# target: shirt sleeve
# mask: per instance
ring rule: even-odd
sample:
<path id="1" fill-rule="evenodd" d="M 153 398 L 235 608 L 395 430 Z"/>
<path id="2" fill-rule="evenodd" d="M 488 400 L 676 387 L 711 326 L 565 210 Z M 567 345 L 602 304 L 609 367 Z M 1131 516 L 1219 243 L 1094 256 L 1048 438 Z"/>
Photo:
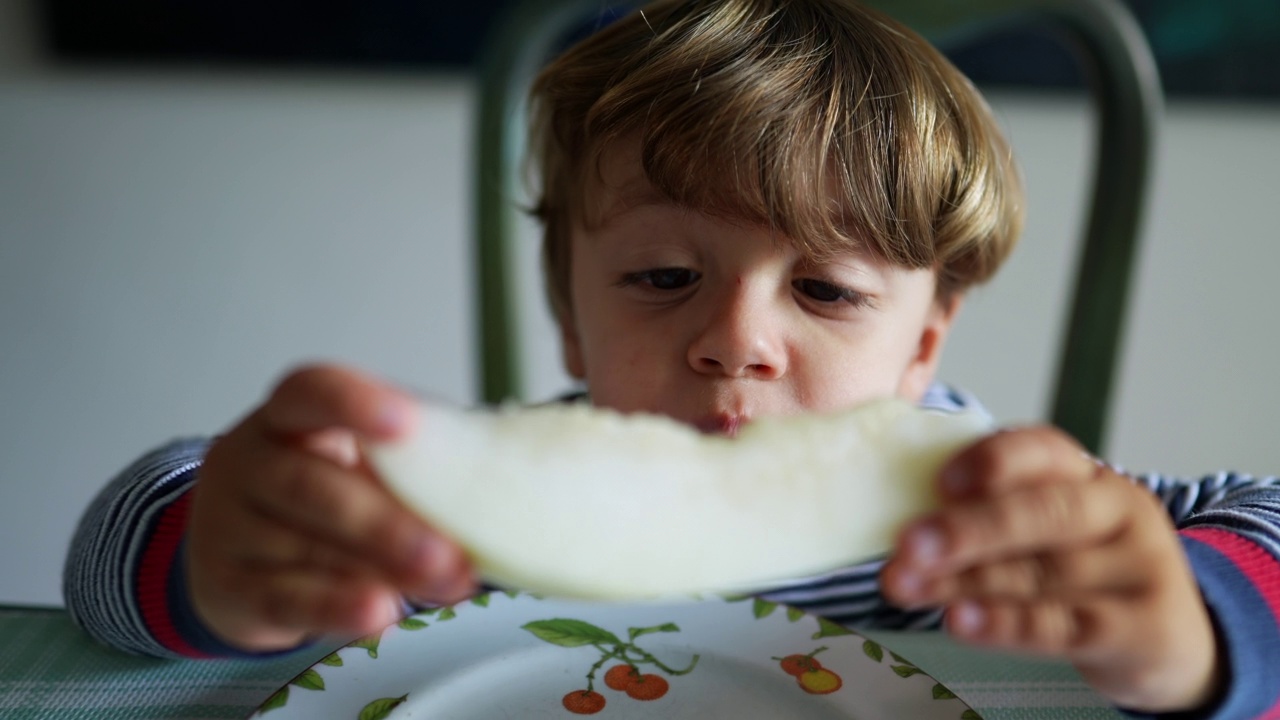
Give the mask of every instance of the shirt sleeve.
<path id="1" fill-rule="evenodd" d="M 1257 478 L 1241 474 L 1224 472 L 1191 481 L 1150 474 L 1134 478 L 1160 498 L 1178 527 L 1180 538 L 1217 631 L 1220 649 L 1227 664 L 1227 685 L 1213 707 L 1194 717 L 1218 720 L 1280 716 L 1280 676 L 1273 670 L 1280 666 L 1280 477 Z"/>
<path id="2" fill-rule="evenodd" d="M 184 548 L 191 491 L 209 443 L 207 439 L 177 439 L 147 454 L 120 472 L 94 499 L 82 517 L 71 542 L 64 567 L 63 594 L 71 619 L 96 641 L 127 653 L 168 658 L 263 657 L 282 653 L 251 654 L 227 645 L 206 629 L 194 613 L 186 589 Z"/>

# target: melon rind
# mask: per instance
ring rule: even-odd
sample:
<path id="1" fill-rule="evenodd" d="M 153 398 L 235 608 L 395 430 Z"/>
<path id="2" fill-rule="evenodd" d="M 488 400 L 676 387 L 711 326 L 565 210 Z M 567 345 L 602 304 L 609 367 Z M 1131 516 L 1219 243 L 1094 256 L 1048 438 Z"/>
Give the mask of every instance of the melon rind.
<path id="1" fill-rule="evenodd" d="M 745 426 L 735 439 L 703 434 L 667 418 L 565 404 L 478 411 L 424 404 L 419 433 L 403 441 L 369 448 L 372 464 L 390 489 L 431 524 L 460 543 L 484 579 L 497 586 L 562 597 L 605 600 L 629 600 L 695 593 L 748 591 L 854 564 L 887 552 L 902 522 L 935 507 L 934 480 L 944 460 L 991 429 L 987 416 L 974 412 L 952 413 L 924 409 L 890 398 L 833 414 L 759 419 Z"/>

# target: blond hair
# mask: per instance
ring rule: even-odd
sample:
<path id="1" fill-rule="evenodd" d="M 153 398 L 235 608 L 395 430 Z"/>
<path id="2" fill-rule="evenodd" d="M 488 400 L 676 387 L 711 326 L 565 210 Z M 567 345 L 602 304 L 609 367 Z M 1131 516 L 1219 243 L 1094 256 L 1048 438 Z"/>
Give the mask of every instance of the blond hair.
<path id="1" fill-rule="evenodd" d="M 531 154 L 541 195 L 533 211 L 544 223 L 543 265 L 553 309 L 562 320 L 570 317 L 570 235 L 573 224 L 587 222 L 585 195 L 589 182 L 598 177 L 601 154 L 622 138 L 637 137 L 644 174 L 657 192 L 675 204 L 773 227 L 815 258 L 856 247 L 866 248 L 900 267 L 936 269 L 940 299 L 989 279 L 1013 248 L 1022 225 L 1022 188 L 1009 148 L 986 103 L 968 80 L 927 41 L 887 16 L 849 0 L 660 0 L 588 37 L 545 68 L 533 84 Z"/>

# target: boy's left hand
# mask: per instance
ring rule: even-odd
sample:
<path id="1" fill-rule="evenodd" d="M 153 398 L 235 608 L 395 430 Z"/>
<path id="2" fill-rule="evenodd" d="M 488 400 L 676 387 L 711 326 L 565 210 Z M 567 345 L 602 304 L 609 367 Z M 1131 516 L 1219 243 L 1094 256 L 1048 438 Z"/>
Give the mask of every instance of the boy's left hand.
<path id="1" fill-rule="evenodd" d="M 1211 702 L 1222 681 L 1214 629 L 1169 515 L 1152 493 L 1089 458 L 1073 440 L 1056 428 L 1040 427 L 995 433 L 962 451 L 945 466 L 940 477 L 942 509 L 907 526 L 882 574 L 883 591 L 890 601 L 906 607 L 945 606 L 947 630 L 964 641 L 999 648 L 1066 657 L 1095 689 L 1118 706 L 1149 712 L 1192 710 Z"/>

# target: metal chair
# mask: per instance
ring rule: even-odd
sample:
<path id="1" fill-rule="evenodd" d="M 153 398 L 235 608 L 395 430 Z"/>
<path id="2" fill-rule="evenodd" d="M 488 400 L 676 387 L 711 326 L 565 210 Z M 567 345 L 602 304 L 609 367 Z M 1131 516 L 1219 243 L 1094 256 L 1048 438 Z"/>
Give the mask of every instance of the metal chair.
<path id="1" fill-rule="evenodd" d="M 1017 23 L 1038 22 L 1057 28 L 1075 46 L 1088 78 L 1097 115 L 1092 201 L 1078 263 L 1069 320 L 1063 332 L 1050 419 L 1095 453 L 1102 451 L 1133 263 L 1147 193 L 1149 169 L 1162 97 L 1155 61 L 1135 18 L 1115 0 L 872 0 L 871 4 L 899 18 L 945 49 L 948 42 L 994 31 Z M 600 13 L 602 0 L 523 0 L 506 15 L 488 39 L 483 54 L 476 195 L 477 278 L 483 401 L 491 403 L 522 396 L 517 364 L 520 346 L 513 296 L 512 244 L 518 221 L 519 172 L 525 144 L 524 106 L 532 78 L 571 30 Z"/>

